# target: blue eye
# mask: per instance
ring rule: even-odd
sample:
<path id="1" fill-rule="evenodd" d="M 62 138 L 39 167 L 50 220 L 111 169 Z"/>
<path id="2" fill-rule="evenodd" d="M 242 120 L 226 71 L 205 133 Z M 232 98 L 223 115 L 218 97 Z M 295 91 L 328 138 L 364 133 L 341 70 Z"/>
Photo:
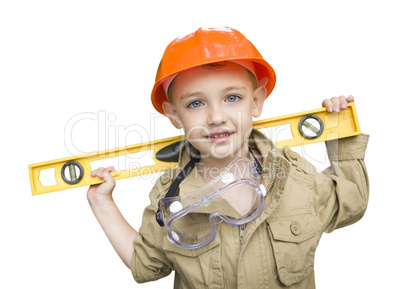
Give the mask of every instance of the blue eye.
<path id="1" fill-rule="evenodd" d="M 230 102 L 234 102 L 238 101 L 240 97 L 236 95 L 229 95 L 226 99 L 226 101 Z"/>
<path id="2" fill-rule="evenodd" d="M 201 106 L 202 104 L 202 102 L 197 100 L 198 101 L 194 101 L 189 104 L 188 107 L 193 108 L 197 108 Z"/>

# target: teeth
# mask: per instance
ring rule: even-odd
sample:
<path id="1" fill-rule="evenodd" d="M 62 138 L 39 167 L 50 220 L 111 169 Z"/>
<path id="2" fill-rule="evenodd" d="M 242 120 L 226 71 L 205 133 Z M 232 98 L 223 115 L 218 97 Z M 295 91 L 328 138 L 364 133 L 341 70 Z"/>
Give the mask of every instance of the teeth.
<path id="1" fill-rule="evenodd" d="M 228 133 L 223 133 L 225 134 L 214 135 L 210 135 L 209 138 L 216 138 L 225 137 L 231 135 Z"/>

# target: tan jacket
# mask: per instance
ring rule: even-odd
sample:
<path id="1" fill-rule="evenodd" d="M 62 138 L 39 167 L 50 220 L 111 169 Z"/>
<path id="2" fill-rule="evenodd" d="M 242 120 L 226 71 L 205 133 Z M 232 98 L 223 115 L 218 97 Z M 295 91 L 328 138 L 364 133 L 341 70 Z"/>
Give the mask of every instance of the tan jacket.
<path id="1" fill-rule="evenodd" d="M 132 272 L 136 282 L 145 282 L 165 277 L 174 269 L 176 274 L 174 288 L 248 288 L 315 288 L 314 273 L 314 256 L 318 243 L 323 232 L 330 232 L 358 221 L 363 215 L 367 207 L 369 187 L 364 158 L 368 135 L 363 135 L 327 142 L 327 150 L 331 163 L 331 167 L 320 173 L 302 157 L 288 148 L 278 150 L 261 132 L 254 130 L 250 138 L 250 146 L 258 149 L 263 157 L 263 183 L 268 191 L 265 198 L 263 212 L 245 227 L 230 225 L 224 222 L 218 224 L 217 233 L 212 242 L 198 249 L 184 249 L 173 244 L 167 239 L 165 228 L 158 225 L 155 216 L 159 199 L 163 198 L 180 169 L 165 172 L 158 180 L 150 194 L 151 204 L 145 209 L 138 237 L 134 240 L 135 252 L 132 263 Z M 180 185 L 179 193 L 183 194 L 196 189 L 205 184 L 195 168 Z M 182 167 L 191 159 L 186 151 L 182 150 L 178 167 Z"/>

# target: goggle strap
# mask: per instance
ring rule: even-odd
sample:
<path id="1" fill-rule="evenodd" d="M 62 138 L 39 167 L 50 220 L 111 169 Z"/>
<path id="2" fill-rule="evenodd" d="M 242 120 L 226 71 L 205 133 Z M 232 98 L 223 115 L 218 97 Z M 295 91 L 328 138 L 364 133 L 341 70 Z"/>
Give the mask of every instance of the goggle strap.
<path id="1" fill-rule="evenodd" d="M 188 175 L 194 168 L 196 166 L 200 159 L 200 155 L 198 154 L 191 158 L 191 159 L 175 179 L 169 189 L 165 197 L 173 197 L 176 193 L 180 184 Z M 156 213 L 156 220 L 161 227 L 165 226 L 164 225 L 162 215 L 160 211 L 160 206 L 158 206 L 158 210 Z"/>
<path id="2" fill-rule="evenodd" d="M 256 165 L 256 170 L 259 175 L 262 175 L 263 173 L 263 169 L 261 165 L 255 156 L 250 147 L 249 146 L 249 151 L 253 157 L 255 161 Z"/>
<path id="3" fill-rule="evenodd" d="M 197 154 L 189 161 L 183 169 L 178 175 L 173 182 L 168 191 L 165 197 L 173 197 L 176 193 L 180 184 L 189 174 L 194 168 L 200 160 L 200 156 L 201 155 Z"/>

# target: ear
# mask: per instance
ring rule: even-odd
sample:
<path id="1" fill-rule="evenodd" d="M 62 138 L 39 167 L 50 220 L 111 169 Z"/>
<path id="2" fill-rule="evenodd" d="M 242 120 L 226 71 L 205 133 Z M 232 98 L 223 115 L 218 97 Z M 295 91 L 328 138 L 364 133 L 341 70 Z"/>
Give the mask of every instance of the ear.
<path id="1" fill-rule="evenodd" d="M 178 129 L 181 129 L 182 127 L 182 123 L 178 116 L 176 111 L 174 107 L 169 101 L 166 101 L 162 103 L 162 108 L 165 114 L 169 119 L 172 124 Z"/>
<path id="2" fill-rule="evenodd" d="M 258 117 L 261 115 L 263 107 L 264 102 L 266 98 L 267 92 L 265 86 L 260 86 L 254 91 L 253 102 L 253 117 Z"/>

